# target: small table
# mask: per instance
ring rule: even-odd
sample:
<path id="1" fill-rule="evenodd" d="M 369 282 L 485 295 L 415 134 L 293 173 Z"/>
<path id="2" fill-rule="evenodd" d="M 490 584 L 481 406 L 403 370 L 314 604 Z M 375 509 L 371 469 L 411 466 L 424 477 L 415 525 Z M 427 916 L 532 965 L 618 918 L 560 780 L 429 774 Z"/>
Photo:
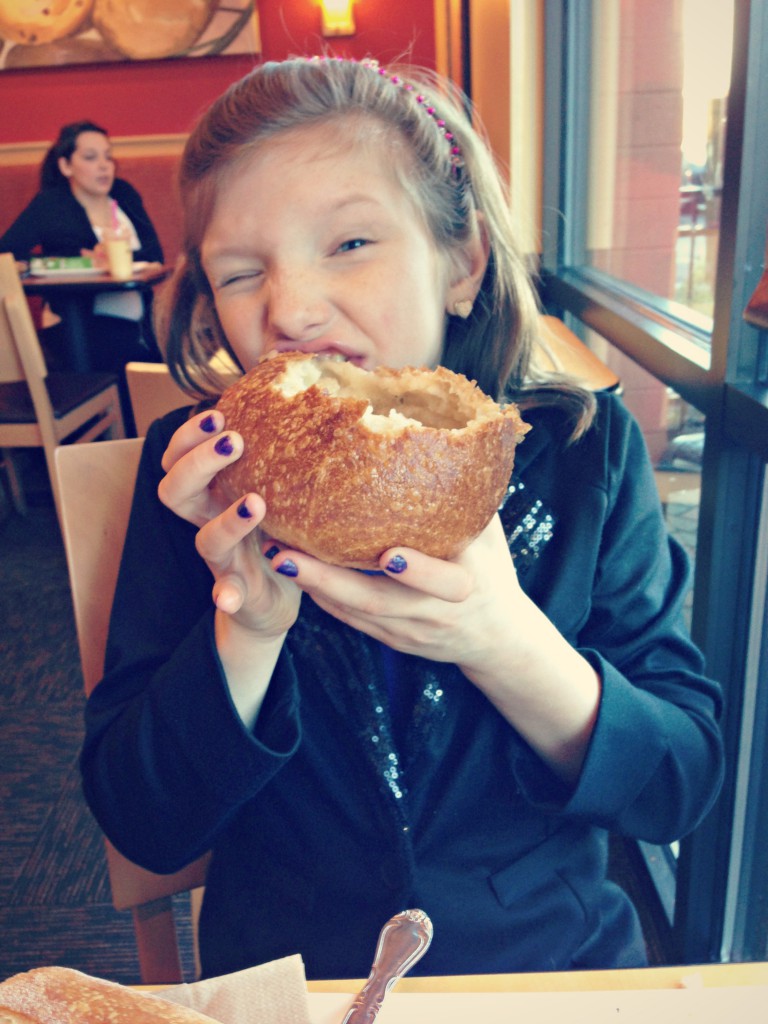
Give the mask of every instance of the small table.
<path id="1" fill-rule="evenodd" d="M 687 986 L 720 987 L 768 986 L 768 962 L 745 963 L 680 965 L 676 966 L 554 972 L 524 972 L 513 974 L 404 977 L 397 985 L 397 992 L 421 993 L 478 992 L 546 992 L 621 991 L 679 989 Z M 332 992 L 356 994 L 363 987 L 364 979 L 341 980 L 308 980 L 307 987 L 310 992 Z"/>
<path id="2" fill-rule="evenodd" d="M 54 303 L 64 322 L 68 348 L 68 363 L 72 370 L 78 372 L 88 372 L 92 370 L 88 352 L 87 336 L 83 313 L 83 299 L 104 292 L 114 292 L 135 290 L 147 292 L 166 279 L 171 274 L 171 268 L 158 263 L 149 263 L 136 270 L 131 279 L 124 281 L 114 280 L 108 272 L 43 276 L 27 275 L 22 281 L 25 294 L 41 296 L 47 301 Z"/>
<path id="3" fill-rule="evenodd" d="M 401 980 L 382 1011 L 382 1020 L 418 1022 L 438 1020 L 446 1024 L 461 1024 L 472 1020 L 495 1022 L 528 1021 L 657 1020 L 665 1024 L 679 1020 L 716 1021 L 735 1020 L 753 1024 L 764 1021 L 768 963 L 712 964 L 654 968 L 443 977 L 407 977 Z M 364 983 L 364 979 L 307 981 L 307 1009 L 312 1020 L 324 1023 L 340 1021 Z M 248 999 L 250 982 L 247 970 L 231 975 L 232 1006 Z M 190 1003 L 204 1012 L 214 1012 L 203 1000 Z M 189 985 L 179 1002 L 187 1002 L 197 986 Z M 233 1022 L 235 1015 L 224 1008 L 220 1020 Z M 260 978 L 268 988 L 270 975 L 259 975 L 258 967 L 253 980 Z M 200 987 L 220 985 L 222 979 L 203 981 Z M 137 986 L 148 991 L 158 991 L 167 986 Z M 222 994 L 214 987 L 213 1001 Z M 291 997 L 301 998 L 301 992 L 292 992 Z"/>

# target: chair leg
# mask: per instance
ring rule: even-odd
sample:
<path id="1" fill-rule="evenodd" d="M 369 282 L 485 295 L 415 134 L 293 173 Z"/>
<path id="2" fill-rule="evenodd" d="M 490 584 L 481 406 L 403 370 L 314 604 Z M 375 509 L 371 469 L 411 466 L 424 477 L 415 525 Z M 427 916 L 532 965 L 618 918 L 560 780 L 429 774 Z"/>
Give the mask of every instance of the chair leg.
<path id="1" fill-rule="evenodd" d="M 13 457 L 13 453 L 11 449 L 5 448 L 0 451 L 0 468 L 5 469 L 12 502 L 15 509 L 20 515 L 26 515 L 27 511 L 27 506 L 20 480 Z"/>
<path id="2" fill-rule="evenodd" d="M 111 424 L 105 432 L 105 437 L 109 439 L 122 439 L 126 437 L 126 428 L 118 389 L 115 385 L 112 392 L 114 392 L 111 412 L 112 418 Z"/>
<path id="3" fill-rule="evenodd" d="M 178 942 L 174 920 L 171 897 L 164 897 L 132 909 L 142 984 L 174 984 L 183 982 L 183 974 L 178 949 Z"/>
<path id="4" fill-rule="evenodd" d="M 205 888 L 204 886 L 190 890 L 190 908 L 192 923 L 194 964 L 195 968 L 195 978 L 199 979 L 201 975 L 201 968 L 199 944 L 199 922 Z"/>

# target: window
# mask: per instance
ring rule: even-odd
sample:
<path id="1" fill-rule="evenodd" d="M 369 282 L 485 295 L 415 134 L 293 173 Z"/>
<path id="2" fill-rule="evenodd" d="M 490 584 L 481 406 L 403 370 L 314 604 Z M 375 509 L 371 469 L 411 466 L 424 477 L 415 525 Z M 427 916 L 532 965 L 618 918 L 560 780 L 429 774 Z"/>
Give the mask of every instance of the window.
<path id="1" fill-rule="evenodd" d="M 544 172 L 542 214 L 542 294 L 549 311 L 560 314 L 616 370 L 624 383 L 624 399 L 640 422 L 650 449 L 669 527 L 687 547 L 695 563 L 695 589 L 689 613 L 694 637 L 704 650 L 710 673 L 722 682 L 726 699 L 723 726 L 727 763 L 726 782 L 718 804 L 700 830 L 657 855 L 641 843 L 644 857 L 672 866 L 673 892 L 661 900 L 673 915 L 675 958 L 683 962 L 764 958 L 768 949 L 768 887 L 765 872 L 768 843 L 768 747 L 767 534 L 768 528 L 768 332 L 743 321 L 743 310 L 761 275 L 768 227 L 768 119 L 768 5 L 748 0 L 715 0 L 707 6 L 693 0 L 548 0 L 544 16 Z"/>
<path id="2" fill-rule="evenodd" d="M 591 5 L 589 143 L 587 149 L 588 207 L 584 263 L 645 293 L 682 318 L 692 316 L 703 329 L 711 333 L 718 249 L 727 99 L 730 75 L 733 16 L 733 0 L 718 0 L 704 11 L 699 0 L 682 0 L 678 3 L 649 3 L 645 0 L 598 0 Z"/>
<path id="3" fill-rule="evenodd" d="M 638 421 L 647 445 L 668 530 L 684 547 L 691 561 L 695 566 L 706 418 L 702 412 L 684 399 L 673 387 L 666 385 L 636 361 L 593 331 L 582 332 L 588 345 L 616 374 L 620 381 L 623 401 Z M 691 598 L 689 598 L 688 623 L 691 627 Z"/>

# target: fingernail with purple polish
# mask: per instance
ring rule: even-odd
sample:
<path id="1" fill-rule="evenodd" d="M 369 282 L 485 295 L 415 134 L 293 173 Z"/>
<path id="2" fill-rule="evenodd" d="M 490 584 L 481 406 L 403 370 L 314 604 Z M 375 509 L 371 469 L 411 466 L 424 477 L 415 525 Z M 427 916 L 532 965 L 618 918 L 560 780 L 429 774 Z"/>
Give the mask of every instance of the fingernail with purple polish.
<path id="1" fill-rule="evenodd" d="M 218 439 L 214 446 L 216 452 L 223 456 L 228 456 L 233 453 L 234 449 L 231 439 L 229 435 L 225 435 Z"/>
<path id="2" fill-rule="evenodd" d="M 237 512 L 238 516 L 244 519 L 248 519 L 252 518 L 252 512 L 248 509 L 246 500 L 245 499 L 238 505 Z"/>
<path id="3" fill-rule="evenodd" d="M 201 430 L 207 433 L 211 433 L 215 431 L 216 427 L 215 417 L 211 414 L 208 414 L 199 424 Z"/>
<path id="4" fill-rule="evenodd" d="M 287 558 L 280 566 L 276 568 L 276 572 L 277 572 L 289 577 L 298 577 L 298 568 L 294 562 Z"/>
<path id="5" fill-rule="evenodd" d="M 268 550 L 264 552 L 264 556 L 266 559 L 271 561 L 280 551 L 280 547 L 272 545 Z"/>
<path id="6" fill-rule="evenodd" d="M 401 555 L 397 554 L 390 559 L 386 565 L 387 572 L 388 571 L 395 574 L 401 574 L 407 567 L 407 561 Z"/>

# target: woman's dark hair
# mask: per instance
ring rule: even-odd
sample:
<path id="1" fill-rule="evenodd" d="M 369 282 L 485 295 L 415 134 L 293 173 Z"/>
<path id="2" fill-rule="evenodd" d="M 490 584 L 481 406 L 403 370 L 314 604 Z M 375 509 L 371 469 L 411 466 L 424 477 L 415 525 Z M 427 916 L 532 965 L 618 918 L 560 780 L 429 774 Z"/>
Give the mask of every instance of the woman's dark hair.
<path id="1" fill-rule="evenodd" d="M 78 137 L 85 132 L 95 132 L 108 137 L 108 133 L 106 129 L 88 120 L 82 120 L 62 127 L 56 140 L 46 153 L 40 168 L 40 189 L 47 189 L 60 186 L 67 183 L 67 179 L 62 174 L 58 166 L 60 158 L 71 159 L 72 155 L 77 147 Z"/>

